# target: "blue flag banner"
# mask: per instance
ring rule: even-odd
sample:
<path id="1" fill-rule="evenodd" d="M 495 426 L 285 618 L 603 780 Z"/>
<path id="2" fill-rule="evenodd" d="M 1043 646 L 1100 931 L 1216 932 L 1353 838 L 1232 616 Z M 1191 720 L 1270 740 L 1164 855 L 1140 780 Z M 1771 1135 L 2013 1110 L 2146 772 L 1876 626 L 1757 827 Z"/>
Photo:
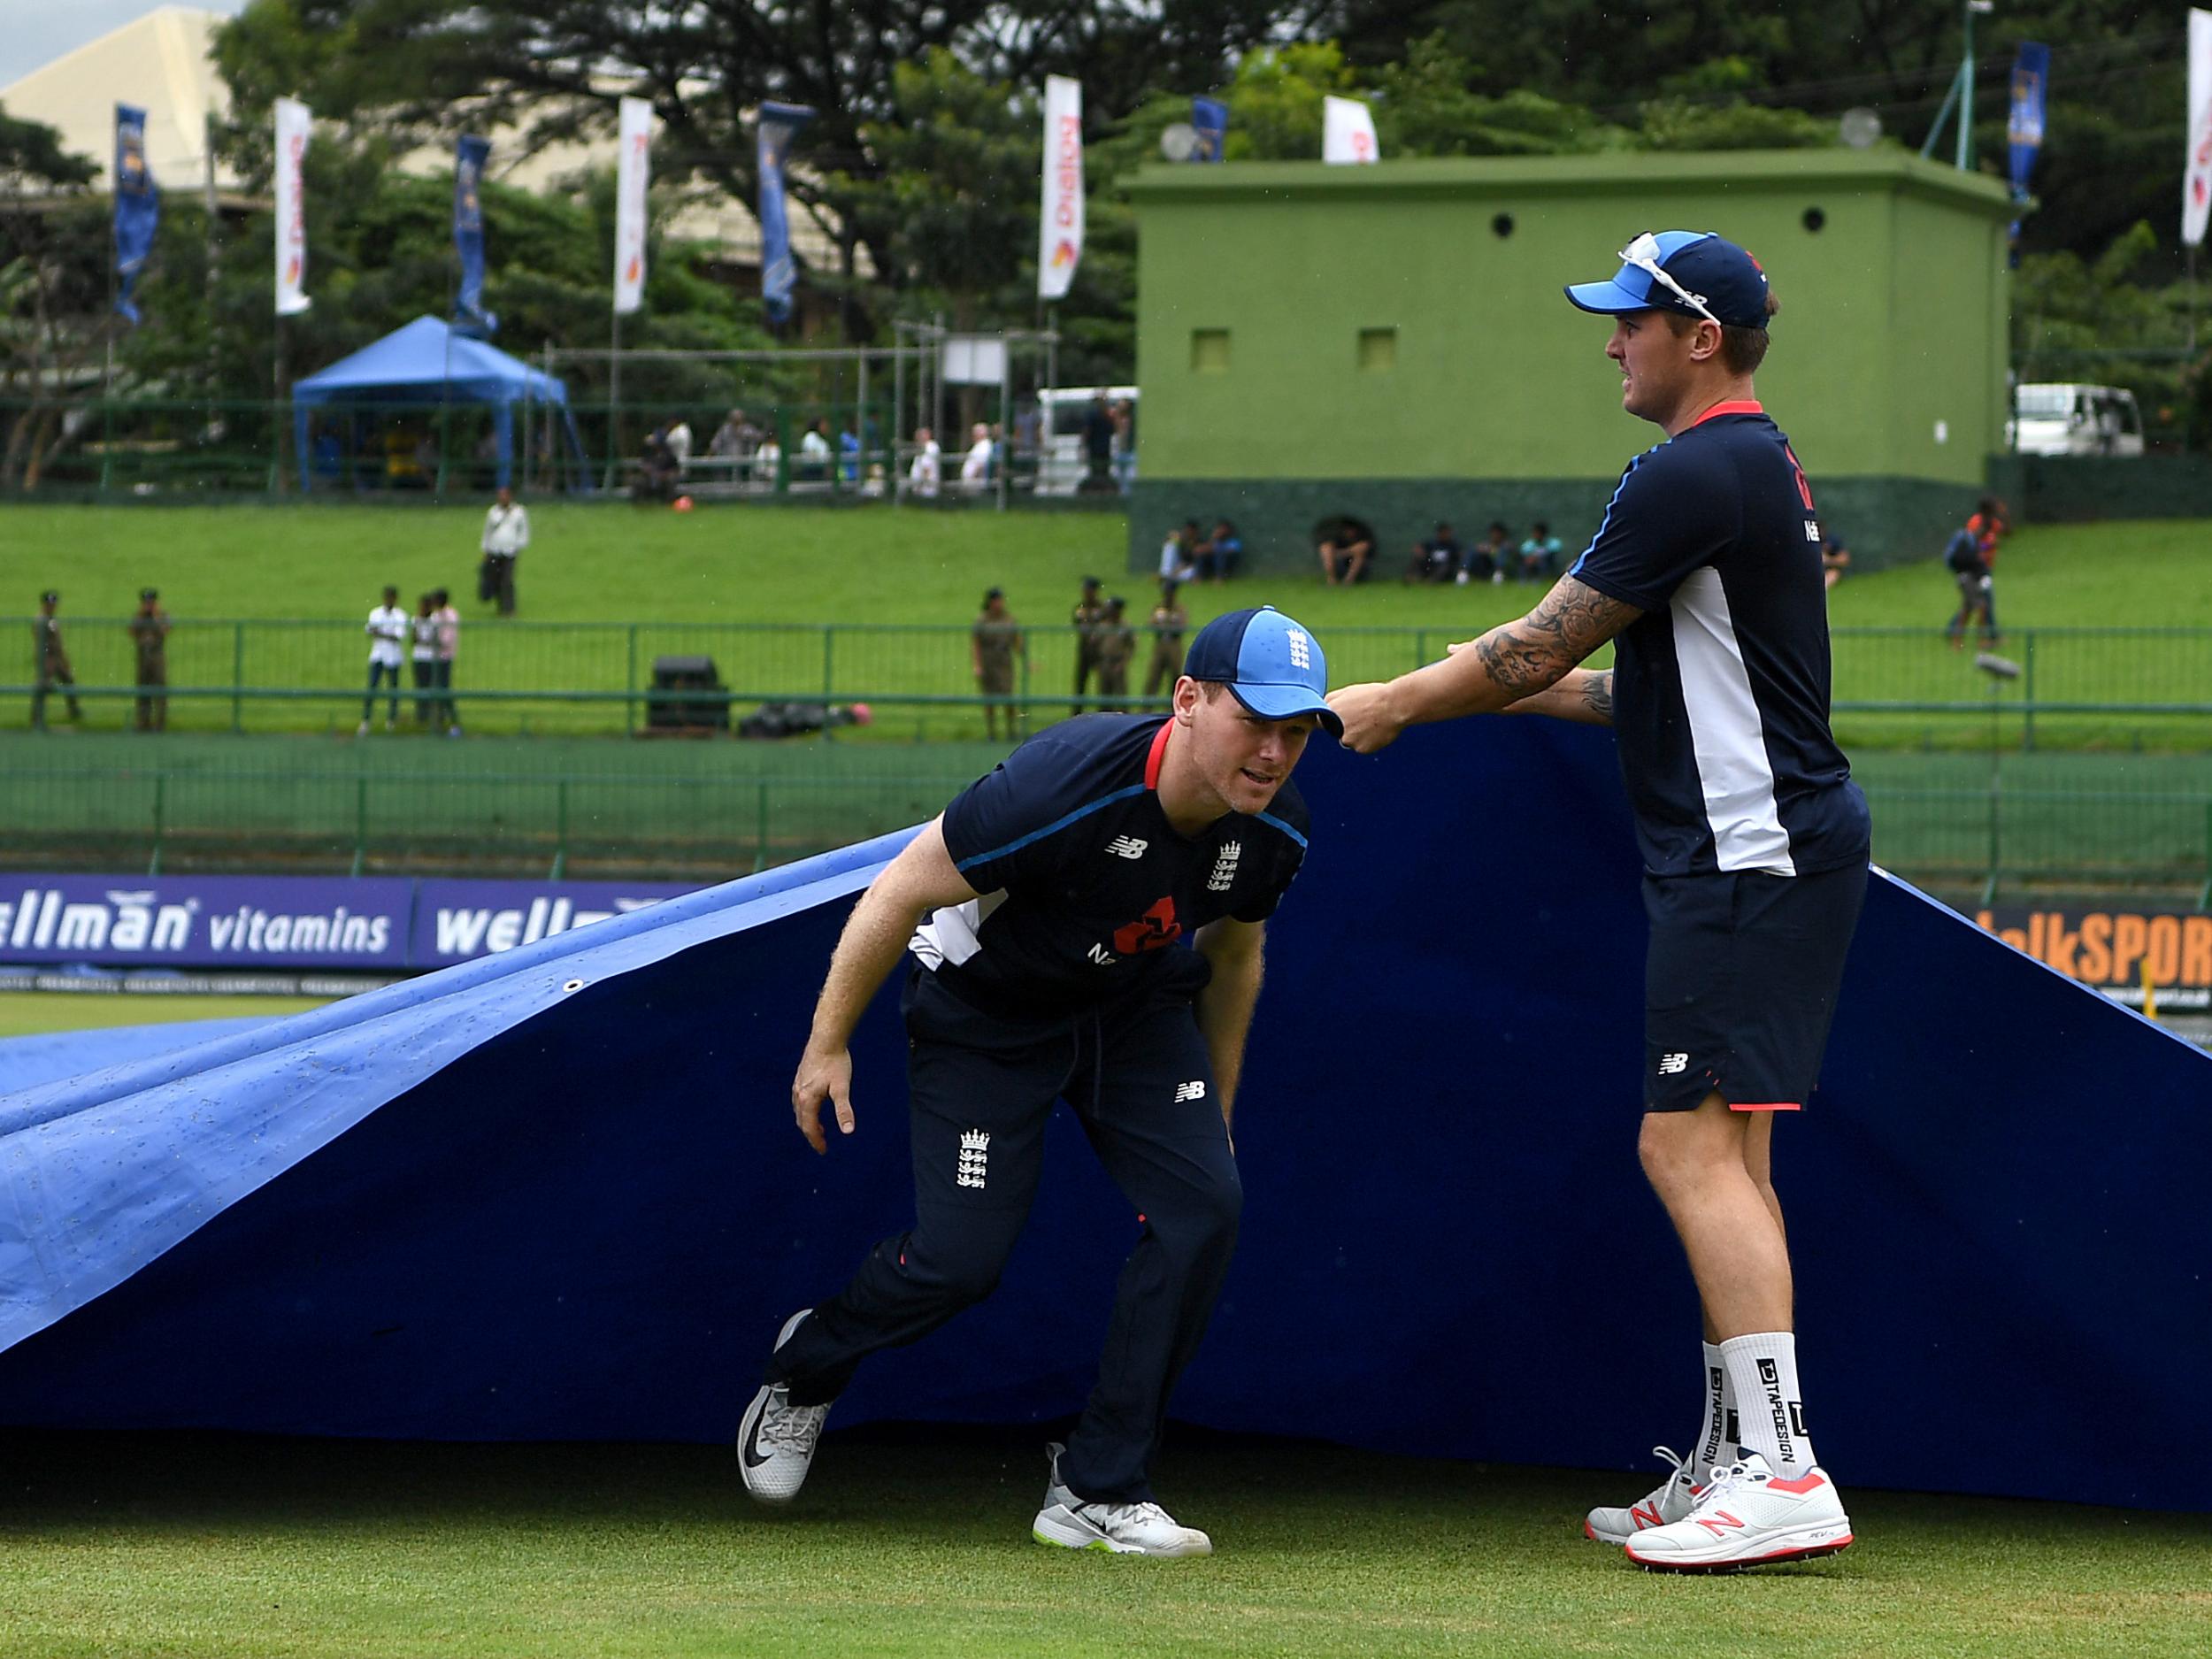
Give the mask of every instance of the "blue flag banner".
<path id="1" fill-rule="evenodd" d="M 2010 182 L 2015 198 L 2024 200 L 2027 196 L 2029 181 L 2044 135 L 2049 52 L 2047 45 L 2025 41 L 2020 46 L 2011 81 L 2011 97 L 2008 127 Z"/>
<path id="2" fill-rule="evenodd" d="M 487 139 L 465 135 L 457 142 L 453 218 L 453 237 L 461 273 L 454 320 L 463 332 L 488 336 L 496 332 L 497 317 L 484 308 L 482 296 L 485 271 L 484 227 L 480 196 L 481 174 L 491 146 Z"/>
<path id="3" fill-rule="evenodd" d="M 159 218 L 159 197 L 145 157 L 145 110 L 117 104 L 113 181 L 113 230 L 118 281 L 116 310 L 135 326 L 142 317 L 133 298 L 134 286 L 152 249 Z"/>
<path id="4" fill-rule="evenodd" d="M 1223 161 L 1229 112 L 1225 104 L 1209 97 L 1194 96 L 1192 123 L 1198 142 L 1188 159 L 1193 162 L 1211 163 Z"/>
<path id="5" fill-rule="evenodd" d="M 816 116 L 811 107 L 765 102 L 760 107 L 757 124 L 757 166 L 759 179 L 758 219 L 763 234 L 762 289 L 764 308 L 770 322 L 780 325 L 787 321 L 792 311 L 792 294 L 795 286 L 795 266 L 791 254 L 784 181 L 785 159 L 795 134 Z"/>

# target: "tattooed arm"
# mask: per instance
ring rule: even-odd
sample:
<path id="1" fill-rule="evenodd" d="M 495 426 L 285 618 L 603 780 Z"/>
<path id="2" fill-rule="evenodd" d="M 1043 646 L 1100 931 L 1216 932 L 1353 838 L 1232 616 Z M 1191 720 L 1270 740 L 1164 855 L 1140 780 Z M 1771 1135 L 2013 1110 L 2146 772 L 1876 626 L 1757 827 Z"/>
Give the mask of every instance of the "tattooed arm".
<path id="1" fill-rule="evenodd" d="M 1534 610 L 1520 619 L 1497 626 L 1448 657 L 1385 683 L 1344 687 L 1328 699 L 1345 724 L 1344 744 L 1361 753 L 1373 752 L 1392 741 L 1405 726 L 1500 710 L 1548 692 L 1586 657 L 1641 616 L 1640 610 L 1609 596 L 1571 576 L 1563 577 Z M 1607 712 L 1609 718 L 1610 678 L 1606 676 Z M 1557 712 L 1548 702 L 1542 711 Z"/>
<path id="2" fill-rule="evenodd" d="M 1510 714 L 1540 714 L 1573 722 L 1609 726 L 1613 723 L 1613 670 L 1594 671 L 1574 669 L 1551 687 L 1516 702 L 1502 711 Z"/>

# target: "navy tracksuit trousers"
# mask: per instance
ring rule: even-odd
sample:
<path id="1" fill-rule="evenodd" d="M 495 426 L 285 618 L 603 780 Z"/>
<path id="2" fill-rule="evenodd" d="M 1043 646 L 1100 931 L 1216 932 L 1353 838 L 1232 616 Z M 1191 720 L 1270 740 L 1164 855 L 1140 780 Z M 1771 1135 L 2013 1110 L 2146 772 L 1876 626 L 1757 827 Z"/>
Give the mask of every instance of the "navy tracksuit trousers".
<path id="1" fill-rule="evenodd" d="M 1011 1021 L 972 1009 L 920 969 L 905 989 L 917 1225 L 879 1243 L 841 1293 L 820 1305 L 769 1363 L 768 1380 L 789 1383 L 795 1404 L 823 1403 L 841 1392 L 868 1353 L 915 1341 L 990 1294 L 1025 1221 L 1038 1185 L 1046 1124 L 1058 1098 L 1071 1105 L 1103 1165 L 1142 1219 L 1139 1241 L 1122 1271 L 1096 1386 L 1060 1462 L 1061 1479 L 1079 1498 L 1104 1502 L 1149 1501 L 1148 1472 L 1174 1384 L 1197 1348 L 1220 1290 L 1237 1234 L 1242 1193 L 1192 1002 L 1206 964 L 1195 956 L 1171 987 L 1148 989 L 1104 1010 L 1059 1021 Z"/>

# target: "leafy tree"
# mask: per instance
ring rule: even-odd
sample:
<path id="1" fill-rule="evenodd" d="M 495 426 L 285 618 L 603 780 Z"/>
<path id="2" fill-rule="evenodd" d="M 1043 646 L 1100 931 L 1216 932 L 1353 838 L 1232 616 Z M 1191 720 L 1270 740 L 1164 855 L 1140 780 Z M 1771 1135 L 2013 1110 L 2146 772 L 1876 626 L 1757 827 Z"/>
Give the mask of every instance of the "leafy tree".
<path id="1" fill-rule="evenodd" d="M 99 390 L 99 365 L 119 326 L 108 303 L 108 216 L 104 204 L 88 190 L 100 169 L 91 158 L 65 150 L 55 128 L 13 119 L 0 111 L 0 392 L 9 402 L 4 449 L 0 449 L 0 487 L 35 486 L 46 459 L 79 428 L 85 405 Z"/>

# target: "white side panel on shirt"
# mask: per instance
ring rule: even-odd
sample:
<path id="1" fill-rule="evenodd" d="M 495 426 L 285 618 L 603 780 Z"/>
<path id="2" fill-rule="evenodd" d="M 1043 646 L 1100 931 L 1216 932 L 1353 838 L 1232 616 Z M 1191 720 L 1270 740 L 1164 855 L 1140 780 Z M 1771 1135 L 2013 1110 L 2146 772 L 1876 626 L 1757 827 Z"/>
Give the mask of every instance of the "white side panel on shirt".
<path id="1" fill-rule="evenodd" d="M 1764 745 L 1762 723 L 1720 577 L 1710 565 L 1694 572 L 1678 586 L 1671 602 L 1674 642 L 1685 706 L 1719 870 L 1759 871 L 1788 876 L 1796 874 L 1787 835 L 1779 820 L 1772 768 Z"/>
<path id="2" fill-rule="evenodd" d="M 933 971 L 948 963 L 956 967 L 974 957 L 982 948 L 979 933 L 984 920 L 1007 898 L 1002 889 L 956 906 L 940 908 L 924 920 L 910 941 L 909 949 L 926 967 Z"/>

